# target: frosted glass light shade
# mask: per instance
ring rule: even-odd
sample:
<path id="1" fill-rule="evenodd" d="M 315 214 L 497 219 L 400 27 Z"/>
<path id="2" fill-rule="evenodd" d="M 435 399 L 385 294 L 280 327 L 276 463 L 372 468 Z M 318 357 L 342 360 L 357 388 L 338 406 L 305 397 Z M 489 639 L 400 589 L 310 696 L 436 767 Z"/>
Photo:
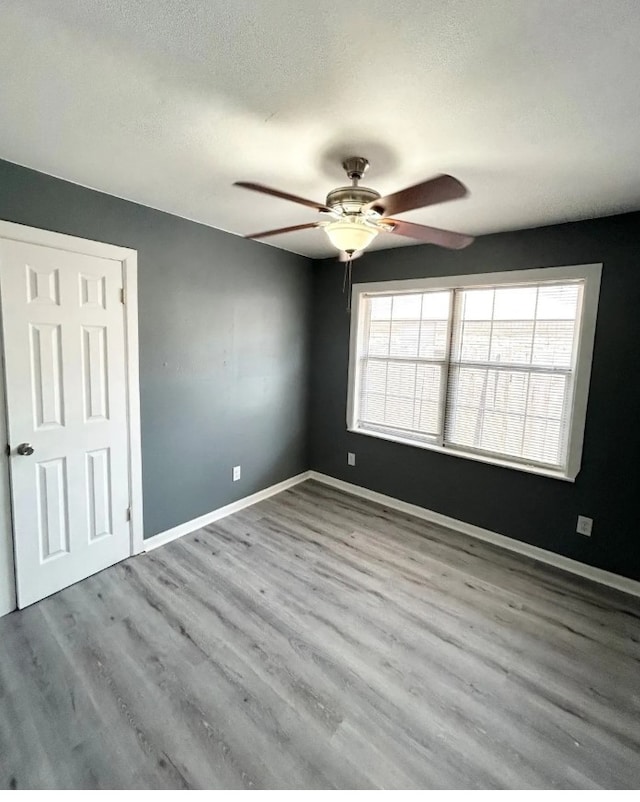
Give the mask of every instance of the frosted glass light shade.
<path id="1" fill-rule="evenodd" d="M 346 219 L 334 222 L 324 226 L 324 230 L 333 246 L 340 251 L 347 252 L 361 251 L 368 247 L 379 232 L 374 227 L 358 221 Z"/>

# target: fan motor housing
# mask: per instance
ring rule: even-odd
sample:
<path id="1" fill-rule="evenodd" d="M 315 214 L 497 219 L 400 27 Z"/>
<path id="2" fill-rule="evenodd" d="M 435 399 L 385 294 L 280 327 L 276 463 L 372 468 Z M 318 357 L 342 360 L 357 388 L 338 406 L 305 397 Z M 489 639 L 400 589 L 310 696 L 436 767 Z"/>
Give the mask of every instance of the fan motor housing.
<path id="1" fill-rule="evenodd" d="M 372 189 L 366 187 L 354 186 L 338 187 L 327 194 L 326 205 L 339 213 L 356 214 L 360 214 L 364 206 L 379 199 L 381 197 L 379 193 Z M 367 216 L 379 216 L 379 214 L 369 209 L 366 213 Z"/>

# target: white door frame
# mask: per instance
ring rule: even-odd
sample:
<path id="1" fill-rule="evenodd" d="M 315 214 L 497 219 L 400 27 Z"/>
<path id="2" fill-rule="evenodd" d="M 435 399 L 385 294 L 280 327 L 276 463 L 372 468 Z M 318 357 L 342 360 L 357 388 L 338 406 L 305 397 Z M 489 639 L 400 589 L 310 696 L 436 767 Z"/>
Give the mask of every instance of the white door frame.
<path id="1" fill-rule="evenodd" d="M 0 239 L 6 239 L 119 261 L 122 265 L 125 306 L 125 354 L 127 385 L 127 413 L 131 511 L 130 520 L 130 555 L 139 554 L 144 548 L 143 535 L 142 485 L 138 336 L 137 251 L 131 249 L 4 221 L 0 221 Z M 0 510 L 0 616 L 16 608 L 15 581 L 13 558 L 13 529 L 11 517 L 8 513 L 10 501 L 9 459 L 6 454 L 7 428 L 4 368 L 0 380 L 0 502 L 6 502 L 6 510 Z M 4 342 L 0 354 L 4 359 Z"/>

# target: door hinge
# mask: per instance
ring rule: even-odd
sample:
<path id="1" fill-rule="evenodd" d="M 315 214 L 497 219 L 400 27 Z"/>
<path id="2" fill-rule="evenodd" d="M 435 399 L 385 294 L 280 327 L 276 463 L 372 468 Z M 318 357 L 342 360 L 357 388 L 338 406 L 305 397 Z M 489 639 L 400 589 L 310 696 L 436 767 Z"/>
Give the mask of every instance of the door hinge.
<path id="1" fill-rule="evenodd" d="M 121 302 L 122 304 L 126 304 L 126 292 L 125 288 L 121 288 L 120 293 Z"/>
<path id="2" fill-rule="evenodd" d="M 131 521 L 131 507 L 128 507 L 126 511 L 126 521 Z"/>
<path id="3" fill-rule="evenodd" d="M 5 448 L 5 452 L 7 456 L 10 456 L 11 452 L 11 448 L 10 444 L 7 444 Z"/>

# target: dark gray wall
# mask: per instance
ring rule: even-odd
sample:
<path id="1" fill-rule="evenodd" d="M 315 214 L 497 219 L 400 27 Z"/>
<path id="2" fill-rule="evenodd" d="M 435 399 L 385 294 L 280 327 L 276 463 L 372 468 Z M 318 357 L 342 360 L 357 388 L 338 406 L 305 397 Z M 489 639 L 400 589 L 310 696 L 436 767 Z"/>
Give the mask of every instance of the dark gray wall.
<path id="1" fill-rule="evenodd" d="M 599 262 L 604 263 L 582 466 L 575 484 L 480 463 L 345 431 L 349 325 L 342 289 L 342 268 L 334 259 L 314 262 L 314 306 L 310 411 L 310 461 L 313 469 L 628 577 L 640 580 L 640 530 L 637 517 L 640 495 L 638 462 L 640 457 L 640 214 L 636 213 L 588 221 L 482 237 L 466 250 L 454 253 L 431 246 L 418 246 L 367 254 L 354 264 L 354 282 L 475 273 Z M 578 513 L 595 518 L 592 538 L 585 538 L 575 532 Z M 347 467 L 347 451 L 357 452 L 356 467 Z"/>
<path id="2" fill-rule="evenodd" d="M 151 536 L 307 469 L 306 426 L 311 262 L 286 252 L 0 161 L 0 219 L 137 249 L 138 253 L 141 416 L 145 536 Z M 242 465 L 242 481 L 231 483 L 232 465 Z"/>

